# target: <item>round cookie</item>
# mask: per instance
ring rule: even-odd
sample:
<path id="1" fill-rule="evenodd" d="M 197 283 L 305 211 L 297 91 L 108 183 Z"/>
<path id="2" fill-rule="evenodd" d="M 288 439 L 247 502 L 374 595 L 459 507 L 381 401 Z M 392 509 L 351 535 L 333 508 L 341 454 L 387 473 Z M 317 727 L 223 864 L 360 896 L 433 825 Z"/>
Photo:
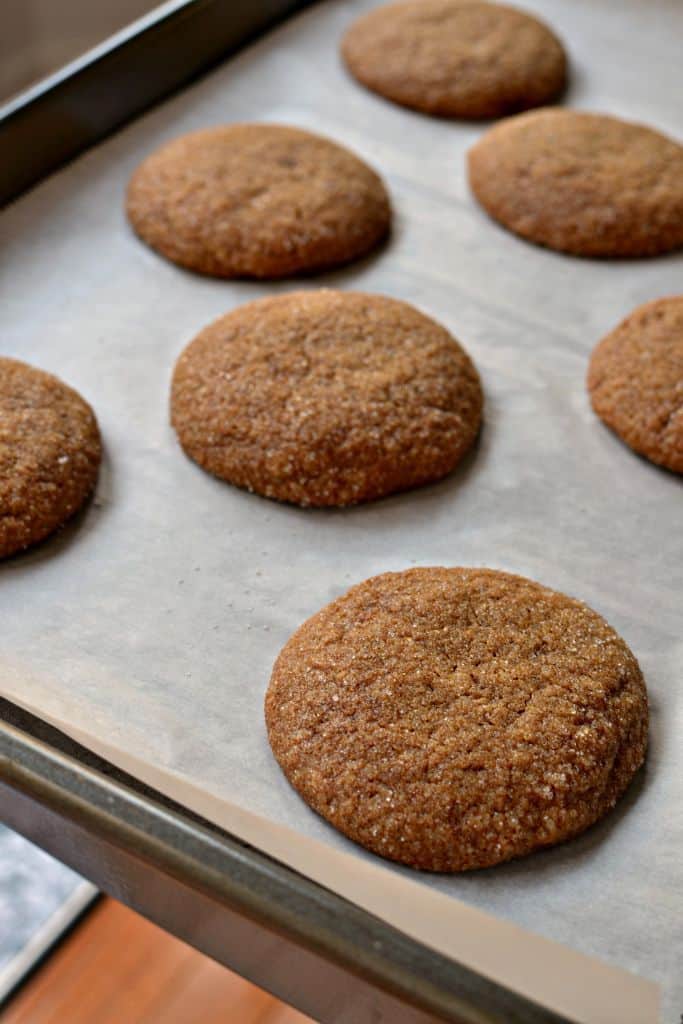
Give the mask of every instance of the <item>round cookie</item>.
<path id="1" fill-rule="evenodd" d="M 470 188 L 485 210 L 505 227 L 529 241 L 557 250 L 588 257 L 632 257 L 657 255 L 683 246 L 683 147 L 650 128 L 607 116 L 560 109 L 549 109 L 520 115 L 492 127 L 468 153 Z"/>
<path id="2" fill-rule="evenodd" d="M 354 260 L 372 250 L 389 232 L 391 213 L 388 195 L 379 176 L 349 151 L 320 136 L 287 126 L 263 124 L 235 124 L 187 134 L 165 145 L 148 157 L 132 176 L 127 193 L 127 213 L 134 230 L 147 244 L 175 263 L 198 272 L 219 277 L 275 278 L 320 270 Z"/>
<path id="3" fill-rule="evenodd" d="M 458 871 L 489 866 L 575 836 L 599 819 L 614 805 L 645 758 L 648 720 L 647 694 L 638 663 L 626 644 L 600 616 L 580 602 L 521 577 L 486 569 L 428 568 L 376 576 L 355 587 L 304 623 L 286 644 L 275 663 L 264 705 L 271 749 L 290 782 L 309 805 L 345 835 L 381 856 L 425 870 Z"/>
<path id="4" fill-rule="evenodd" d="M 683 473 L 683 295 L 652 301 L 637 308 L 617 327 L 599 342 L 592 354 L 587 377 L 587 385 L 593 407 L 598 416 L 632 449 L 654 462 L 678 473 Z"/>
<path id="5" fill-rule="evenodd" d="M 208 471 L 232 483 L 271 498 L 306 506 L 339 506 L 365 501 L 435 480 L 450 472 L 474 442 L 481 421 L 482 393 L 478 374 L 467 354 L 444 328 L 402 301 L 358 293 L 323 290 L 291 293 L 247 303 L 205 328 L 180 356 L 174 371 L 171 395 L 171 419 L 185 452 Z"/>
<path id="6" fill-rule="evenodd" d="M 40 541 L 61 525 L 80 509 L 95 486 L 101 459 L 100 434 L 92 409 L 77 393 L 54 376 L 12 359 L 0 357 L 0 557 L 5 557 Z"/>
<path id="7" fill-rule="evenodd" d="M 409 0 L 377 8 L 354 22 L 343 38 L 341 52 L 348 69 L 364 86 L 401 105 L 437 116 L 468 119 L 494 118 L 554 101 L 566 85 L 566 56 L 560 41 L 541 21 L 514 8 L 497 4 L 464 0 Z"/>

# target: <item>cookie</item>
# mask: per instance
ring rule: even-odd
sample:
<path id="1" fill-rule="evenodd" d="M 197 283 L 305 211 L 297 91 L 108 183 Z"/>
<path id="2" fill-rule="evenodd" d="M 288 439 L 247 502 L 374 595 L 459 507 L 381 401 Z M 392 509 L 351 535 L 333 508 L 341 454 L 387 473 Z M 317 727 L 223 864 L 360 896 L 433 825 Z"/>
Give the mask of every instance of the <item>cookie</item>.
<path id="1" fill-rule="evenodd" d="M 271 498 L 306 506 L 336 506 L 362 502 L 434 480 L 450 472 L 472 445 L 481 423 L 482 392 L 479 377 L 469 357 L 445 329 L 404 302 L 384 297 L 330 290 L 291 293 L 258 300 L 242 306 L 208 326 L 182 353 L 174 370 L 171 398 L 171 420 L 185 452 L 207 471 L 232 483 Z"/>
<path id="2" fill-rule="evenodd" d="M 592 354 L 587 377 L 587 385 L 593 407 L 598 416 L 630 447 L 653 462 L 679 473 L 683 473 L 683 296 L 675 296 L 650 302 L 637 308 L 617 327 L 599 342 Z"/>
<path id="3" fill-rule="evenodd" d="M 380 243 L 389 231 L 391 216 L 389 197 L 379 176 L 349 151 L 324 138 L 292 127 L 263 124 L 235 124 L 187 134 L 165 145 L 148 157 L 133 175 L 127 192 L 127 213 L 134 230 L 152 248 L 179 265 L 201 273 L 220 277 L 275 278 L 320 270 L 349 262 L 367 253 Z"/>
<path id="4" fill-rule="evenodd" d="M 92 409 L 75 391 L 53 376 L 16 360 L 0 357 L 0 557 L 5 557 L 40 541 L 53 532 L 80 509 L 94 488 L 101 459 L 100 434 Z"/>
<path id="5" fill-rule="evenodd" d="M 553 102 L 565 88 L 568 65 L 562 44 L 547 26 L 529 15 L 509 6 L 465 0 L 410 0 L 377 8 L 354 22 L 342 40 L 341 53 L 350 73 L 367 88 L 401 105 L 437 116 L 467 119 L 493 118 Z"/>
<path id="6" fill-rule="evenodd" d="M 308 804 L 343 834 L 383 857 L 429 871 L 458 871 L 486 867 L 563 841 L 585 830 L 612 808 L 645 758 L 649 709 L 645 685 L 635 656 L 605 620 L 580 602 L 521 577 L 487 569 L 423 568 L 377 576 L 355 587 L 304 623 L 285 645 L 275 664 L 265 700 L 265 715 L 271 749 L 290 782 Z"/>
<path id="7" fill-rule="evenodd" d="M 485 210 L 506 228 L 532 242 L 564 252 L 591 257 L 634 257 L 660 254 L 683 246 L 683 147 L 650 128 L 608 116 L 558 109 L 528 112 L 492 127 L 468 154 L 471 189 Z"/>

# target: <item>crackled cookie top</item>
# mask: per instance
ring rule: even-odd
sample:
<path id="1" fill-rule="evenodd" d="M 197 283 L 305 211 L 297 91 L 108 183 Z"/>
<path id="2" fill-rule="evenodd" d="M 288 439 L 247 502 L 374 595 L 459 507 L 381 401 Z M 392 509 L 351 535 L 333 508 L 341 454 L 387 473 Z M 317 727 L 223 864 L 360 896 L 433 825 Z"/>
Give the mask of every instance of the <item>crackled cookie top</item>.
<path id="1" fill-rule="evenodd" d="M 440 478 L 452 470 L 474 442 L 481 421 L 482 391 L 478 375 L 468 355 L 443 327 L 404 302 L 380 296 L 330 290 L 296 292 L 259 300 L 238 308 L 204 329 L 180 356 L 174 372 L 171 399 L 172 421 L 185 452 L 208 471 L 230 482 L 269 497 L 302 505 L 345 505 L 375 498 Z"/>
<path id="2" fill-rule="evenodd" d="M 175 263 L 201 273 L 222 277 L 275 278 L 318 270 L 355 260 L 376 246 L 388 233 L 391 216 L 388 195 L 378 175 L 348 150 L 327 139 L 293 127 L 264 124 L 235 124 L 187 134 L 166 144 L 146 159 L 133 175 L 127 193 L 127 213 L 133 228 L 147 244 Z"/>
<path id="3" fill-rule="evenodd" d="M 286 644 L 274 665 L 264 709 L 271 748 L 290 782 L 314 809 L 347 836 L 380 855 L 425 870 L 456 871 L 492 865 L 575 836 L 604 815 L 616 803 L 645 757 L 648 716 L 646 691 L 638 663 L 628 647 L 603 618 L 580 602 L 521 577 L 486 569 L 428 568 L 377 576 L 358 585 L 305 622 Z"/>
<path id="4" fill-rule="evenodd" d="M 73 515 L 83 504 L 95 486 L 101 458 L 101 447 L 98 427 L 92 409 L 75 391 L 53 376 L 16 360 L 0 357 L 0 557 L 6 557 L 43 539 Z"/>
<path id="5" fill-rule="evenodd" d="M 559 109 L 548 109 L 520 115 L 493 126 L 469 152 L 469 176 L 473 193 L 488 213 L 508 229 L 537 244 L 578 255 L 600 257 L 628 257 L 656 255 L 683 246 L 683 146 L 646 126 L 603 115 Z"/>
<path id="6" fill-rule="evenodd" d="M 639 307 L 597 345 L 590 360 L 587 384 L 593 408 L 603 421 L 632 448 L 652 461 L 678 473 L 683 473 L 683 295 L 656 300 Z"/>
<path id="7" fill-rule="evenodd" d="M 474 119 L 497 117 L 552 102 L 563 90 L 566 82 L 566 59 L 563 47 L 551 30 L 537 19 L 514 8 L 498 4 L 460 0 L 409 0 L 377 8 L 356 20 L 342 39 L 342 55 L 349 70 L 366 87 L 401 105 L 439 116 Z"/>

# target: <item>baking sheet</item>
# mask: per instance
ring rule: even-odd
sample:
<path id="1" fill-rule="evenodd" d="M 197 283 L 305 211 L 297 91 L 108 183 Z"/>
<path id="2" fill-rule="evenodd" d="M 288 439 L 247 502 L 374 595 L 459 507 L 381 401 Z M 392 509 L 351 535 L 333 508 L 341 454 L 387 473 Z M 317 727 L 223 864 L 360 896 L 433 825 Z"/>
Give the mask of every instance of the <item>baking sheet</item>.
<path id="1" fill-rule="evenodd" d="M 517 926 L 663 985 L 662 1021 L 674 1023 L 683 1008 L 682 754 L 681 641 L 681 480 L 635 457 L 593 417 L 584 390 L 585 362 L 594 343 L 639 302 L 683 290 L 683 257 L 603 263 L 573 259 L 528 246 L 487 220 L 468 194 L 463 157 L 483 126 L 434 121 L 383 102 L 348 79 L 336 58 L 339 34 L 368 3 L 331 0 L 306 11 L 42 184 L 0 215 L 2 351 L 58 373 L 93 402 L 104 434 L 106 457 L 95 501 L 80 520 L 46 545 L 0 565 L 0 693 L 48 719 L 124 768 L 420 939 L 581 1022 L 655 1021 L 653 988 L 532 936 L 520 941 Z M 608 819 L 574 842 L 509 865 L 459 877 L 426 876 L 384 864 L 330 830 L 291 790 L 268 752 L 261 705 L 274 657 L 295 627 L 325 603 L 368 575 L 416 564 L 487 565 L 525 574 L 588 601 L 625 637 L 641 661 L 652 699 L 651 750 L 646 769 Z M 298 510 L 248 495 L 210 478 L 181 455 L 168 423 L 167 394 L 172 361 L 200 327 L 236 305 L 261 295 L 323 285 L 366 290 L 406 298 L 446 325 L 465 345 L 481 370 L 486 394 L 486 424 L 476 452 L 445 482 L 366 506 L 334 511 Z M 204 125 L 250 119 L 291 123 L 327 134 L 354 149 L 382 172 L 393 195 L 397 225 L 389 247 L 360 264 L 301 283 L 229 283 L 195 277 L 162 261 L 133 238 L 121 210 L 126 179 L 143 156 L 167 138 Z M 564 36 L 572 56 L 573 84 L 566 103 L 642 120 L 681 137 L 683 4 L 634 0 L 527 0 Z"/>

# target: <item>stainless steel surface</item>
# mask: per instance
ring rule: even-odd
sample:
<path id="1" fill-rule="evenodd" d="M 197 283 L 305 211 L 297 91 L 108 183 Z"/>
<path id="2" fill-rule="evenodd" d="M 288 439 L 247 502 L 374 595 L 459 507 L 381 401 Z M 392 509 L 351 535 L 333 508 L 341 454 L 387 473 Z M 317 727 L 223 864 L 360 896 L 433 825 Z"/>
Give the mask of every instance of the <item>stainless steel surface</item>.
<path id="1" fill-rule="evenodd" d="M 2 32 L 0 36 L 0 103 L 39 81 L 81 55 L 153 8 L 160 6 L 159 0 L 119 0 L 114 4 L 92 2 L 92 0 L 3 0 L 2 13 Z"/>
<path id="2" fill-rule="evenodd" d="M 21 93 L 0 104 L 0 136 L 4 157 L 0 164 L 0 206 L 35 184 L 51 171 L 112 132 L 116 128 L 198 74 L 295 9 L 301 7 L 307 0 L 259 0 L 253 3 L 234 3 L 229 0 L 168 0 L 139 19 Z M 7 80 L 16 80 L 15 59 L 24 67 L 22 54 L 11 47 L 12 61 L 4 61 Z M 41 1 L 36 23 L 49 35 L 53 34 Z M 127 7 L 111 4 L 109 14 L 99 15 L 106 21 L 125 14 Z M 51 16 L 59 18 L 58 10 L 77 0 L 62 0 L 50 7 Z M 95 26 L 98 4 L 90 4 L 89 22 Z"/>
<path id="3" fill-rule="evenodd" d="M 680 480 L 638 459 L 601 426 L 589 409 L 583 382 L 588 354 L 598 338 L 639 302 L 681 289 L 682 257 L 616 263 L 575 260 L 529 246 L 488 222 L 467 193 L 463 156 L 482 128 L 431 120 L 390 106 L 346 78 L 335 56 L 339 33 L 366 4 L 330 2 L 312 9 L 78 161 L 6 211 L 0 224 L 5 242 L 4 350 L 62 374 L 94 403 L 103 427 L 108 454 L 96 501 L 80 521 L 51 543 L 1 567 L 0 614 L 13 648 L 0 654 L 2 692 L 110 748 L 119 763 L 141 758 L 171 793 L 181 780 L 210 795 L 225 822 L 240 808 L 292 829 L 290 862 L 305 843 L 319 843 L 321 872 L 326 850 L 350 854 L 359 869 L 443 898 L 446 915 L 459 899 L 665 985 L 669 1018 L 682 999 L 678 955 L 683 917 L 678 866 L 682 842 L 680 714 Z M 486 564 L 521 572 L 587 600 L 614 624 L 640 657 L 652 696 L 653 722 L 649 765 L 620 807 L 606 821 L 572 844 L 496 869 L 455 878 L 417 876 L 379 863 L 338 836 L 304 807 L 274 766 L 263 735 L 261 704 L 272 661 L 282 643 L 300 621 L 357 579 L 415 563 Z M 124 182 L 141 157 L 165 138 L 202 125 L 240 119 L 285 120 L 326 133 L 349 145 L 383 171 L 394 197 L 398 223 L 390 246 L 367 262 L 299 286 L 333 285 L 392 294 L 414 302 L 454 331 L 482 369 L 487 402 L 482 442 L 463 468 L 442 484 L 364 507 L 329 513 L 286 508 L 237 491 L 209 478 L 182 457 L 167 423 L 167 385 L 173 359 L 200 326 L 242 301 L 297 286 L 219 282 L 190 276 L 163 262 L 134 239 L 121 216 Z M 680 128 L 682 5 L 628 1 L 534 0 L 526 5 L 544 14 L 567 40 L 574 65 L 569 102 L 651 122 L 674 135 Z M 403 930 L 416 927 L 408 909 Z"/>

